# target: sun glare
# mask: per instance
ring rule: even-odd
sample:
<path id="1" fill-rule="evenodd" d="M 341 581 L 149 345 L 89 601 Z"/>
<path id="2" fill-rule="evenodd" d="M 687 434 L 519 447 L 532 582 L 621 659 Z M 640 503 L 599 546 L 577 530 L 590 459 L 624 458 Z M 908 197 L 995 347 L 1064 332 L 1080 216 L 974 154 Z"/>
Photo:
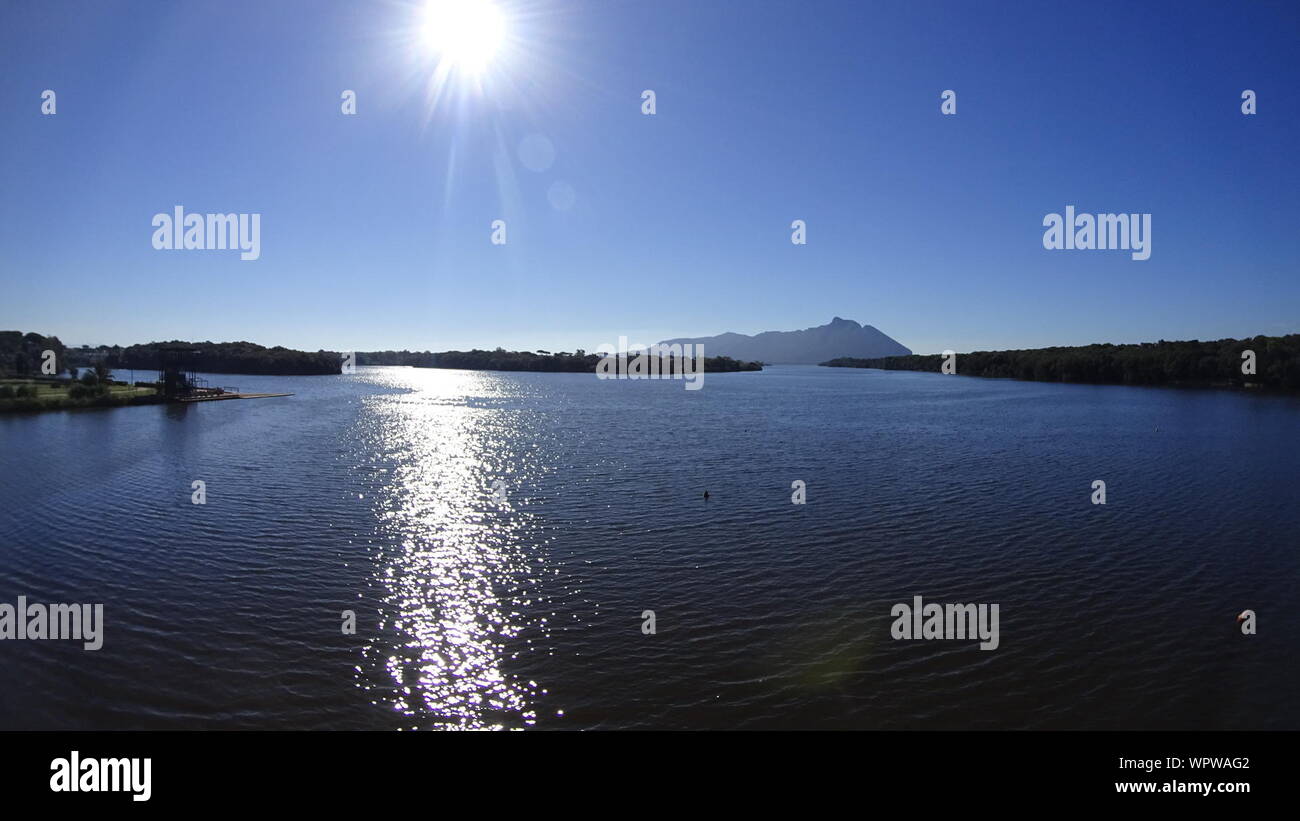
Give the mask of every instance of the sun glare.
<path id="1" fill-rule="evenodd" d="M 491 0 L 429 0 L 424 10 L 423 41 L 447 67 L 478 74 L 485 70 L 502 44 L 505 36 L 505 19 L 501 12 Z"/>

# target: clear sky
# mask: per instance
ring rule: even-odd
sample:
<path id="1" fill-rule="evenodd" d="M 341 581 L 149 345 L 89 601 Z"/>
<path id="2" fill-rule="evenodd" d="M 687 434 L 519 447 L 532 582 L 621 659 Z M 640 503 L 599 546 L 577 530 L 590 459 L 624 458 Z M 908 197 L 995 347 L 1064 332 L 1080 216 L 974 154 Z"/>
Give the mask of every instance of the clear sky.
<path id="1" fill-rule="evenodd" d="M 604 342 L 812 327 L 838 315 L 874 325 L 918 352 L 1296 333 L 1300 317 L 1300 3 L 850 2 L 736 0 L 499 0 L 506 38 L 477 77 L 464 64 L 438 78 L 443 53 L 423 35 L 421 2 L 9 0 L 0 10 L 0 328 L 58 334 L 66 344 L 238 339 L 310 349 L 593 348 Z M 1126 252 L 1044 250 L 1042 218 L 1070 205 L 1081 211 L 1152 213 L 1152 257 L 1136 262 Z M 236 251 L 155 251 L 151 218 L 179 204 L 188 211 L 261 214 L 261 258 L 243 262 Z M 1241 90 L 1257 92 L 1258 114 L 1241 114 Z M 957 91 L 957 114 L 939 113 L 943 90 Z M 507 245 L 490 243 L 494 219 L 507 221 Z M 807 245 L 790 243 L 794 219 L 807 221 Z M 341 113 L 342 90 L 357 92 L 356 116 Z M 56 114 L 41 114 L 43 89 L 56 91 Z M 642 115 L 642 90 L 656 91 L 656 114 Z"/>

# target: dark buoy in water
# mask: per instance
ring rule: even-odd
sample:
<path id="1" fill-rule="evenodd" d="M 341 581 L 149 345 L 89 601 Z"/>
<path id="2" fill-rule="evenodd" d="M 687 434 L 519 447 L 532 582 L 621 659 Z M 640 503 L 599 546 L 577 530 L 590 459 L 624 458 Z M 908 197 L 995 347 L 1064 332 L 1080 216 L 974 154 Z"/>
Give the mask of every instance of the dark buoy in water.
<path id="1" fill-rule="evenodd" d="M 706 489 L 703 494 L 703 498 L 707 501 L 709 498 L 709 493 Z"/>

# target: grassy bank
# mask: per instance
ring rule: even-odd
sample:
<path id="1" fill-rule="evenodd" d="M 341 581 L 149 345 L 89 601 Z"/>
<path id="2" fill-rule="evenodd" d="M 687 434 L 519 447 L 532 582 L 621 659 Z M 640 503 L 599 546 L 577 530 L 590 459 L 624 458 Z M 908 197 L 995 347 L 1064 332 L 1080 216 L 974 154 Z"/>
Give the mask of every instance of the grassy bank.
<path id="1" fill-rule="evenodd" d="M 0 412 L 36 411 L 79 408 L 112 407 L 142 404 L 157 404 L 165 400 L 153 387 L 140 387 L 117 383 L 89 385 L 67 381 L 20 379 L 0 379 Z"/>

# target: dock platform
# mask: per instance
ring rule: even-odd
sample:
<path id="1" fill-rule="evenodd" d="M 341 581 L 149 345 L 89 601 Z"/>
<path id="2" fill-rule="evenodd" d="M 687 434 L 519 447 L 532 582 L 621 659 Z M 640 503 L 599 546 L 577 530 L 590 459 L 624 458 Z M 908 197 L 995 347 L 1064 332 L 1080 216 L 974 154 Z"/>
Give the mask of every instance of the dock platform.
<path id="1" fill-rule="evenodd" d="M 190 403 L 216 401 L 238 399 L 251 399 L 294 396 L 290 393 L 222 393 L 220 394 L 185 397 L 177 397 L 174 401 L 185 403 Z"/>

